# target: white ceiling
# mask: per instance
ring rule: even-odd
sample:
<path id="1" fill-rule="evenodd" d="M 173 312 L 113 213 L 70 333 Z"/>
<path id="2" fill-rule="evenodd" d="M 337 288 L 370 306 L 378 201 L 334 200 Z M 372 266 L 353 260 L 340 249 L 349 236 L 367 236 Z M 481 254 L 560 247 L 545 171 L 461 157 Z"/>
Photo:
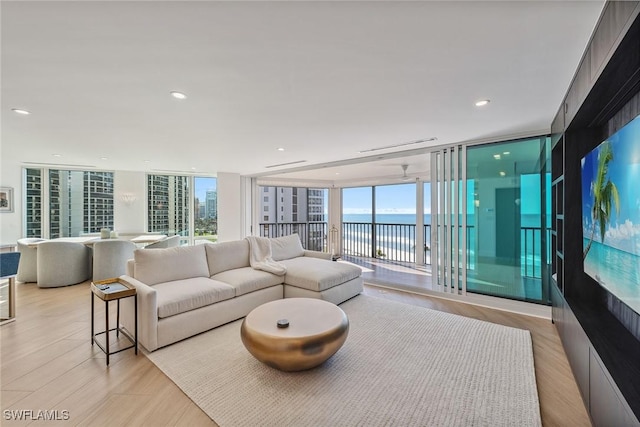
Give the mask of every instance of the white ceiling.
<path id="1" fill-rule="evenodd" d="M 397 148 L 365 153 L 358 152 L 437 136 L 437 141 L 404 147 L 422 153 L 428 146 L 546 133 L 567 89 L 601 11 L 603 1 L 341 2 L 190 2 L 84 2 L 1 2 L 2 161 L 49 163 L 120 170 L 177 171 L 204 174 L 227 172 L 331 181 L 402 174 L 401 163 L 410 164 L 408 172 L 418 175 L 429 167 L 425 156 L 412 157 Z M 395 152 L 378 167 L 372 163 L 344 166 L 352 161 L 373 160 Z M 174 89 L 188 94 L 187 100 L 176 100 L 168 95 Z M 490 105 L 478 109 L 473 102 L 490 97 Z M 29 109 L 29 116 L 16 115 L 11 108 Z M 284 174 L 280 172 L 301 167 L 315 170 Z M 294 165 L 269 168 L 265 166 L 306 160 Z M 339 161 L 339 167 L 315 167 Z"/>

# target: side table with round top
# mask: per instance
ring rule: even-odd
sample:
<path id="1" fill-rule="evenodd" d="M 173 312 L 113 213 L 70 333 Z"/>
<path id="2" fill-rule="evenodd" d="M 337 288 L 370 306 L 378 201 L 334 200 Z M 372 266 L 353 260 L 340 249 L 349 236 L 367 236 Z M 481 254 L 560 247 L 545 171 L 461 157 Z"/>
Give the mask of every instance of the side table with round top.
<path id="1" fill-rule="evenodd" d="M 258 307 L 249 313 L 243 321 L 241 328 L 241 338 L 244 345 L 255 358 L 268 365 L 283 371 L 300 371 L 315 367 L 323 363 L 339 350 L 347 338 L 349 327 L 349 321 L 343 310 L 337 306 L 324 300 L 309 298 L 289 298 L 269 302 Z"/>

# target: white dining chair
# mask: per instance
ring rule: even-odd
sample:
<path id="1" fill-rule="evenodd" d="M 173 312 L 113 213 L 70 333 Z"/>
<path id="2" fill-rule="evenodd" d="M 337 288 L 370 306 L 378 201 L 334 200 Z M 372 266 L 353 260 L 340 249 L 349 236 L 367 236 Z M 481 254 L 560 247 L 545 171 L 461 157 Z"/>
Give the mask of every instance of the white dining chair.
<path id="1" fill-rule="evenodd" d="M 114 240 L 104 240 L 96 241 L 93 245 L 93 271 L 92 278 L 93 282 L 112 278 L 116 278 L 126 273 L 126 264 L 129 259 L 133 259 L 133 253 L 137 246 L 132 241 L 112 239 Z"/>
<path id="2" fill-rule="evenodd" d="M 32 244 L 44 241 L 46 239 L 38 238 L 22 238 L 17 241 L 18 252 L 21 254 L 18 266 L 18 271 L 16 277 L 16 281 L 25 283 L 32 282 L 37 282 L 37 248 Z"/>
<path id="3" fill-rule="evenodd" d="M 63 241 L 50 240 L 38 244 L 37 251 L 37 283 L 39 287 L 57 287 L 77 284 L 85 281 L 91 278 L 91 258 L 92 250 L 83 243 Z"/>

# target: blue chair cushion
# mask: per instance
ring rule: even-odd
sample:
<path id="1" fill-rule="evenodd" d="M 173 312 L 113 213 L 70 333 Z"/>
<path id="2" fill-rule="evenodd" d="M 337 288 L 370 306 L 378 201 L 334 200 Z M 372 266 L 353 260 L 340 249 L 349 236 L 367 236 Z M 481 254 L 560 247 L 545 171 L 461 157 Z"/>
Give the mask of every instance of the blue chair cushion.
<path id="1" fill-rule="evenodd" d="M 14 276 L 17 274 L 18 266 L 19 262 L 20 254 L 19 252 L 8 252 L 4 253 L 0 253 L 0 278 L 4 278 Z"/>

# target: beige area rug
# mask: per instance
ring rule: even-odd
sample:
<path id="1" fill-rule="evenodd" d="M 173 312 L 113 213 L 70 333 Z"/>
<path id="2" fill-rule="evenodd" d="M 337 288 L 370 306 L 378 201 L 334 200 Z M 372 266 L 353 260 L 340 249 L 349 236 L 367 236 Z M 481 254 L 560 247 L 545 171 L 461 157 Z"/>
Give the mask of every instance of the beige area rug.
<path id="1" fill-rule="evenodd" d="M 255 360 L 241 344 L 239 320 L 152 353 L 147 356 L 220 426 L 520 426 L 541 426 L 530 332 L 372 297 L 361 295 L 340 305 L 350 318 L 349 335 L 343 347 L 324 364 L 311 370 L 294 373 L 280 372 Z"/>

